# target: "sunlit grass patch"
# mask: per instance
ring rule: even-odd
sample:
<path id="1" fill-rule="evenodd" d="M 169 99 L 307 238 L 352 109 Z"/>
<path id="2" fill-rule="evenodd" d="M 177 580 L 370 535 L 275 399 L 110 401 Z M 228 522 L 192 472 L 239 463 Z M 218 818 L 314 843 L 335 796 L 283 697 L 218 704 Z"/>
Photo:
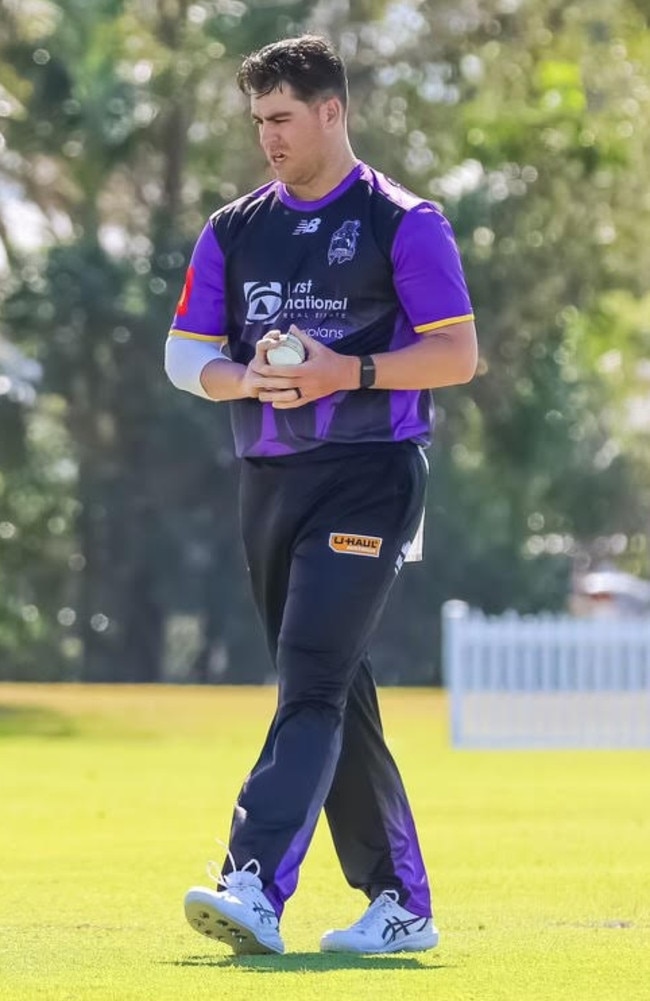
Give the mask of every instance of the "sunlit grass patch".
<path id="1" fill-rule="evenodd" d="M 234 798 L 264 736 L 275 702 L 274 688 L 211 689 L 110 686 L 0 686 L 0 998 L 10 1001 L 175 1001 L 219 998 L 312 1001 L 316 993 L 334 1001 L 431 998 L 453 1001 L 645 1001 L 650 980 L 650 754 L 642 752 L 454 752 L 447 746 L 445 696 L 430 690 L 386 690 L 381 693 L 387 734 L 409 788 L 434 889 L 441 944 L 433 953 L 379 957 L 337 956 L 318 952 L 321 933 L 358 917 L 365 903 L 342 880 L 325 824 L 319 826 L 295 895 L 282 918 L 286 956 L 238 958 L 195 934 L 184 921 L 181 901 L 188 885 L 205 881 L 206 859 L 223 857 L 215 838 L 226 839 Z"/>
<path id="2" fill-rule="evenodd" d="M 55 738 L 75 736 L 78 732 L 78 727 L 74 718 L 46 706 L 20 705 L 22 704 L 4 705 L 0 704 L 0 740 L 4 737 L 12 737 L 29 736 Z"/>

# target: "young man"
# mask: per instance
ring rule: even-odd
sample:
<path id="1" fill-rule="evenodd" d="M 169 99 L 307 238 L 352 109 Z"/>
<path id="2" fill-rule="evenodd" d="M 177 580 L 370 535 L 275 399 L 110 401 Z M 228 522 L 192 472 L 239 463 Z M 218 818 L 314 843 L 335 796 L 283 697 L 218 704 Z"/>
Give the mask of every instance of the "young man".
<path id="1" fill-rule="evenodd" d="M 241 496 L 242 529 L 254 595 L 279 680 L 277 709 L 264 745 L 235 805 L 227 856 L 215 890 L 193 887 L 184 900 L 188 920 L 197 931 L 228 943 L 236 953 L 284 952 L 278 925 L 323 806 L 345 878 L 368 897 L 371 906 L 351 928 L 328 932 L 320 942 L 323 950 L 371 953 L 429 949 L 437 945 L 429 888 L 410 808 L 397 767 L 385 744 L 367 648 L 391 586 L 419 531 L 425 495 L 426 463 L 421 450 L 430 437 L 430 388 L 465 383 L 474 375 L 477 353 L 473 315 L 451 229 L 439 210 L 355 159 L 346 128 L 347 80 L 342 60 L 323 38 L 304 36 L 269 45 L 245 59 L 237 81 L 249 100 L 262 149 L 276 178 L 214 213 L 198 240 L 167 344 L 166 372 L 177 387 L 214 401 L 230 400 L 236 452 L 242 459 Z M 303 343 L 307 360 L 295 366 L 270 364 L 266 354 L 288 329 Z"/>

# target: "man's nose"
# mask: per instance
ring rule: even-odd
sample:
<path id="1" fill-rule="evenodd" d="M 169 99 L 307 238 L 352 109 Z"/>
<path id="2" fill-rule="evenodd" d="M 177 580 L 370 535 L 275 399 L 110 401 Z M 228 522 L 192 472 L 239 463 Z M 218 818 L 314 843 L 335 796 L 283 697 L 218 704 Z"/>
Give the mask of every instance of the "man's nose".
<path id="1" fill-rule="evenodd" d="M 263 123 L 260 129 L 260 140 L 263 145 L 268 145 L 274 141 L 277 135 L 277 128 L 274 123 L 270 122 Z"/>

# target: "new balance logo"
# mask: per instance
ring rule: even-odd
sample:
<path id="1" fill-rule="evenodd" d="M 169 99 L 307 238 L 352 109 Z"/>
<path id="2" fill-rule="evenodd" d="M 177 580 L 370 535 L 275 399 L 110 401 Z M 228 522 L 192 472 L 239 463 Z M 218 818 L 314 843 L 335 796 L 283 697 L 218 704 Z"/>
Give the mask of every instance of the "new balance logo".
<path id="1" fill-rule="evenodd" d="M 301 219 L 294 230 L 292 235 L 297 235 L 312 234 L 318 231 L 321 221 L 321 217 L 316 217 L 312 219 Z"/>

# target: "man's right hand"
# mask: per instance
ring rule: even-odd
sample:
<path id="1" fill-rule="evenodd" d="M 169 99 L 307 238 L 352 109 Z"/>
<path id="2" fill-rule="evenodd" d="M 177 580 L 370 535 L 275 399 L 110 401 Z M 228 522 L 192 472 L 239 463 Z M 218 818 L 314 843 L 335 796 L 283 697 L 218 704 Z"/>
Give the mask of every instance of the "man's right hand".
<path id="1" fill-rule="evenodd" d="M 242 396 L 257 398 L 263 391 L 268 401 L 270 397 L 266 394 L 272 394 L 273 400 L 289 402 L 299 399 L 299 393 L 296 387 L 296 366 L 274 366 L 273 375 L 269 374 L 270 366 L 267 359 L 267 352 L 280 342 L 281 334 L 279 330 L 273 330 L 257 342 L 254 357 L 246 368 L 242 381 Z M 281 367 L 283 374 L 276 374 Z"/>

